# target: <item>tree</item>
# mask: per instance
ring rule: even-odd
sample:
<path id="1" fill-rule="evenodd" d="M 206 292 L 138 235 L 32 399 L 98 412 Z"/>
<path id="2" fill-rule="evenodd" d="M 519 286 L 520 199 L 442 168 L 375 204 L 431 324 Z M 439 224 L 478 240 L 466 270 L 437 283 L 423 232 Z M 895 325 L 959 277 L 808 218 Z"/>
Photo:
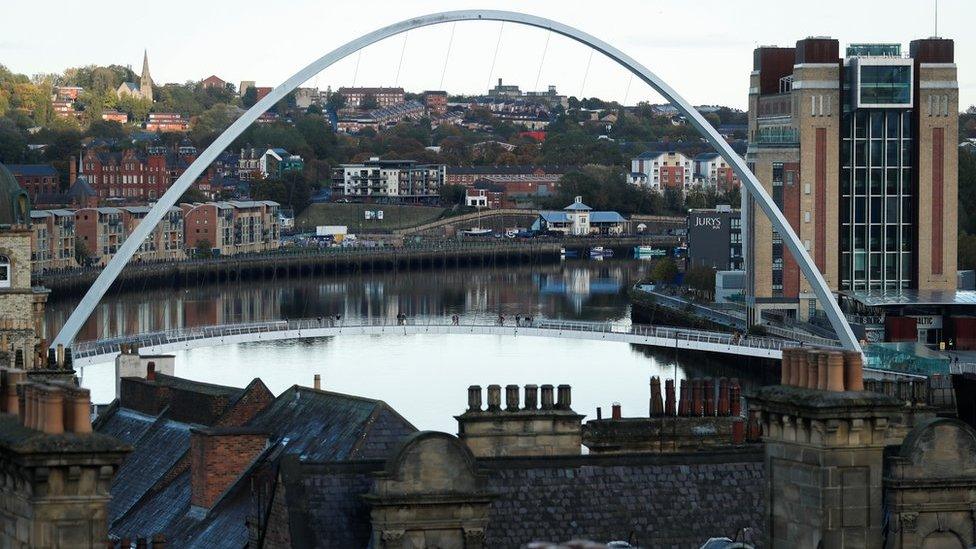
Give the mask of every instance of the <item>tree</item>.
<path id="1" fill-rule="evenodd" d="M 81 266 L 86 266 L 91 259 L 91 254 L 86 244 L 79 239 L 75 238 L 75 251 L 74 251 L 76 263 Z"/>
<path id="2" fill-rule="evenodd" d="M 330 111 L 336 112 L 342 109 L 346 106 L 347 102 L 346 97 L 339 93 L 335 92 L 327 97 L 326 105 Z"/>
<path id="3" fill-rule="evenodd" d="M 255 87 L 251 86 L 245 90 L 242 96 L 242 104 L 245 108 L 249 108 L 253 106 L 257 101 L 257 91 Z"/>
<path id="4" fill-rule="evenodd" d="M 198 145 L 202 146 L 208 145 L 237 118 L 237 112 L 235 107 L 224 103 L 218 103 L 206 111 L 196 118 L 190 133 L 191 140 Z"/>
<path id="5" fill-rule="evenodd" d="M 448 206 L 463 205 L 465 201 L 466 189 L 463 185 L 454 185 L 446 184 L 441 187 L 440 194 L 441 201 L 444 206 Z"/>
<path id="6" fill-rule="evenodd" d="M 703 266 L 694 266 L 686 271 L 684 281 L 687 286 L 696 291 L 698 295 L 706 299 L 711 300 L 714 294 L 715 282 L 715 269 Z"/>
<path id="7" fill-rule="evenodd" d="M 194 255 L 197 257 L 211 257 L 213 253 L 212 246 L 209 240 L 203 239 L 197 242 L 197 244 L 194 249 Z"/>
<path id="8" fill-rule="evenodd" d="M 379 107 L 376 97 L 372 93 L 368 93 L 364 95 L 363 99 L 359 105 L 359 109 L 365 111 L 376 109 Z"/>
<path id="9" fill-rule="evenodd" d="M 177 203 L 192 203 L 205 202 L 209 199 L 204 193 L 194 186 L 191 186 L 182 194 Z"/>
<path id="10" fill-rule="evenodd" d="M 672 284 L 675 280 L 678 274 L 678 268 L 674 261 L 670 258 L 665 258 L 656 261 L 652 269 L 650 276 L 653 281 L 659 284 Z"/>
<path id="11" fill-rule="evenodd" d="M 14 122 L 8 118 L 0 118 L 0 162 L 7 163 L 16 163 L 22 161 L 27 152 L 27 141 L 23 133 L 19 130 Z"/>

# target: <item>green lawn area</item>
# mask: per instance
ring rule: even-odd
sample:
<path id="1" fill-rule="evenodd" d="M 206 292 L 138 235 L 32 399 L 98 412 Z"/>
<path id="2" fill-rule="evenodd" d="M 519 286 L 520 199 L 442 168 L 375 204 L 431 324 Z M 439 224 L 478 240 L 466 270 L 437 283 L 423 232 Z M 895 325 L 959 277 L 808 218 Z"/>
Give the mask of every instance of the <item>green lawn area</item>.
<path id="1" fill-rule="evenodd" d="M 422 206 L 340 203 L 320 203 L 311 205 L 296 218 L 296 230 L 312 230 L 319 225 L 346 225 L 351 233 L 368 232 L 377 230 L 384 231 L 412 227 L 439 219 L 444 214 L 445 208 Z M 380 220 L 374 219 L 366 220 L 364 212 L 368 210 L 374 211 L 382 210 L 384 218 Z"/>

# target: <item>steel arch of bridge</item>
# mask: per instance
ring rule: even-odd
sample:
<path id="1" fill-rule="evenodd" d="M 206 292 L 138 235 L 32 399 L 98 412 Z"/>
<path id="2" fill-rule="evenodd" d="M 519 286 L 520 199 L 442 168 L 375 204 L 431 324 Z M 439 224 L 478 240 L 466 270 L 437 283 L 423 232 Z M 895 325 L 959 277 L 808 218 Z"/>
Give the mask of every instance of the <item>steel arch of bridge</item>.
<path id="1" fill-rule="evenodd" d="M 605 55 L 628 70 L 659 93 L 679 110 L 719 153 L 732 168 L 749 193 L 769 219 L 798 263 L 845 348 L 860 351 L 860 346 L 824 279 L 795 232 L 752 172 L 728 144 L 692 105 L 660 78 L 634 59 L 607 43 L 573 27 L 549 19 L 515 12 L 492 10 L 460 10 L 427 15 L 407 20 L 379 29 L 347 43 L 316 60 L 285 81 L 249 109 L 226 130 L 199 156 L 164 194 L 130 235 L 109 262 L 60 330 L 53 343 L 70 345 L 100 300 L 137 250 L 169 209 L 221 152 L 263 113 L 303 83 L 340 60 L 374 43 L 410 30 L 449 22 L 483 20 L 508 22 L 545 29 L 575 40 Z"/>

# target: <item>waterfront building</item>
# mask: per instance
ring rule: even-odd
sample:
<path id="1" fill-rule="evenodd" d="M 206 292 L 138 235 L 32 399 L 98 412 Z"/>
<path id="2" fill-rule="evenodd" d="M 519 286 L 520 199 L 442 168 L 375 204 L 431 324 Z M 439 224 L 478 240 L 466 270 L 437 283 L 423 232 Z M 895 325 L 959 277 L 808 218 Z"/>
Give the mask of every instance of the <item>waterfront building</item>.
<path id="1" fill-rule="evenodd" d="M 144 58 L 141 76 L 138 83 L 132 82 L 125 82 L 120 85 L 116 92 L 117 96 L 121 98 L 128 95 L 137 97 L 152 102 L 153 100 L 153 82 L 150 73 L 148 61 L 148 53 L 144 50 Z"/>
<path id="2" fill-rule="evenodd" d="M 469 207 L 496 209 L 505 207 L 505 187 L 500 184 L 491 182 L 487 180 L 477 181 L 472 187 L 465 188 L 465 205 Z"/>
<path id="3" fill-rule="evenodd" d="M 75 215 L 73 211 L 65 209 L 54 209 L 50 210 L 34 210 L 30 212 L 32 224 L 32 252 L 31 256 L 32 270 L 36 272 L 42 272 L 47 269 L 62 269 L 76 266 L 75 255 Z"/>
<path id="4" fill-rule="evenodd" d="M 341 87 L 336 91 L 346 99 L 345 108 L 360 108 L 368 97 L 370 97 L 375 100 L 377 106 L 381 108 L 397 105 L 405 102 L 405 90 L 401 87 Z"/>
<path id="5" fill-rule="evenodd" d="M 221 256 L 274 250 L 280 246 L 279 203 L 271 201 L 222 201 L 179 205 L 184 217 L 185 248 L 187 251 L 208 249 L 212 254 Z"/>
<path id="6" fill-rule="evenodd" d="M 334 169 L 332 179 L 333 195 L 368 200 L 384 200 L 424 202 L 438 200 L 446 177 L 446 166 L 442 164 L 420 164 L 412 160 L 382 160 L 378 157 L 372 157 L 369 161 L 353 164 L 344 164 Z"/>
<path id="7" fill-rule="evenodd" d="M 137 250 L 133 257 L 136 262 L 143 261 L 173 260 L 185 258 L 184 245 L 184 221 L 181 209 L 175 206 L 170 208 L 151 233 Z M 118 208 L 122 215 L 123 226 L 126 234 L 131 234 L 150 211 L 150 206 L 122 206 Z"/>
<path id="8" fill-rule="evenodd" d="M 722 156 L 714 152 L 700 153 L 694 157 L 694 181 L 700 186 L 720 192 L 726 192 L 740 186 L 738 177 Z"/>
<path id="9" fill-rule="evenodd" d="M 678 151 L 647 151 L 632 159 L 631 164 L 631 172 L 628 179 L 630 183 L 659 191 L 670 189 L 684 190 L 691 187 L 693 182 L 694 168 L 691 158 Z"/>
<path id="10" fill-rule="evenodd" d="M 687 217 L 688 256 L 689 267 L 705 267 L 717 270 L 738 270 L 743 268 L 741 219 L 740 212 L 727 205 L 720 205 L 713 209 L 689 209 Z"/>
<path id="11" fill-rule="evenodd" d="M 7 169 L 13 174 L 19 185 L 29 194 L 32 203 L 36 203 L 39 196 L 60 193 L 60 178 L 56 169 L 51 164 L 6 164 Z"/>
<path id="12" fill-rule="evenodd" d="M 912 41 L 908 56 L 902 55 L 900 44 L 851 44 L 841 59 L 837 39 L 808 37 L 790 48 L 760 47 L 755 50 L 750 89 L 749 127 L 750 143 L 746 161 L 800 237 L 832 291 L 869 300 L 872 295 L 954 290 L 956 271 L 958 87 L 951 40 L 936 38 Z M 802 319 L 818 316 L 816 299 L 797 265 L 754 202 L 744 194 L 743 221 L 747 232 L 748 300 L 750 322 L 758 322 L 764 309 Z"/>
<path id="13" fill-rule="evenodd" d="M 555 231 L 571 236 L 584 236 L 592 234 L 600 234 L 617 235 L 623 232 L 626 221 L 618 212 L 606 211 L 594 211 L 588 206 L 582 202 L 582 197 L 577 196 L 572 204 L 560 211 L 545 211 L 539 212 L 539 216 L 532 226 L 532 230 L 543 231 Z"/>

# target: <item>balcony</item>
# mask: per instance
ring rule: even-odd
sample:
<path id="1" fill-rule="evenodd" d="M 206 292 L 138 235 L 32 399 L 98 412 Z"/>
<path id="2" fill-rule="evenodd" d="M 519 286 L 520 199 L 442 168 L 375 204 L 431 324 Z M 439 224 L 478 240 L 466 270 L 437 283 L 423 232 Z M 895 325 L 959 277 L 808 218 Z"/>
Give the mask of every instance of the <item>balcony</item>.
<path id="1" fill-rule="evenodd" d="M 783 127 L 777 126 L 771 127 L 759 128 L 753 137 L 752 143 L 760 146 L 771 147 L 797 147 L 799 144 L 799 132 L 794 127 Z"/>

